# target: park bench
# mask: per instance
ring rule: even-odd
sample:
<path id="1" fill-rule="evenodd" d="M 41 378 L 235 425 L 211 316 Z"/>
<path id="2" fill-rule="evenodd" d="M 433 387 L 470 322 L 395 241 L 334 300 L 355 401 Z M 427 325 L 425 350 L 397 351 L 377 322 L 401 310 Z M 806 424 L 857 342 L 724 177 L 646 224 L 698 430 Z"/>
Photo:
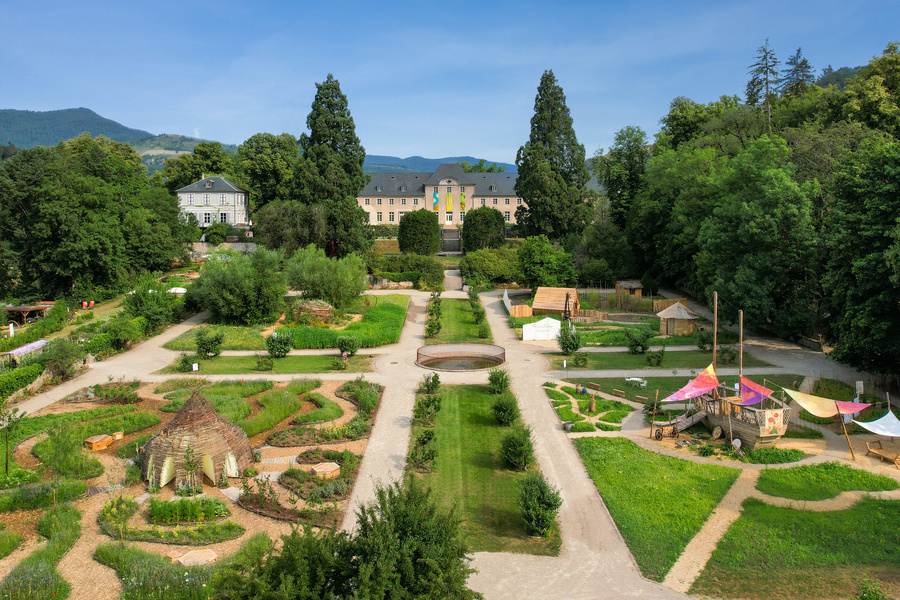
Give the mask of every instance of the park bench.
<path id="1" fill-rule="evenodd" d="M 626 394 L 624 391 L 616 389 L 612 389 L 612 394 L 619 397 L 626 398 Z"/>
<path id="2" fill-rule="evenodd" d="M 598 391 L 602 391 L 600 384 L 591 382 L 593 383 L 588 383 L 588 387 L 594 390 Z"/>
<path id="3" fill-rule="evenodd" d="M 871 454 L 878 457 L 883 461 L 887 461 L 893 463 L 896 468 L 900 469 L 900 454 L 884 450 L 880 439 L 872 442 L 866 442 L 867 451 L 866 455 Z"/>

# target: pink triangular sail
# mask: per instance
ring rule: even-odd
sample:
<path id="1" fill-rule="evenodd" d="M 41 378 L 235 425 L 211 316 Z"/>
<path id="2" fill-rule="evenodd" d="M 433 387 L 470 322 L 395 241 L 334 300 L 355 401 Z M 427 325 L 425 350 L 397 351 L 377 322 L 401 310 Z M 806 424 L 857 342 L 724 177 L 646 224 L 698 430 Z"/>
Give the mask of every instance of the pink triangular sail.
<path id="1" fill-rule="evenodd" d="M 693 380 L 684 387 L 660 402 L 672 402 L 688 400 L 699 396 L 712 390 L 720 385 L 712 365 L 710 365 Z"/>
<path id="2" fill-rule="evenodd" d="M 741 398 L 740 405 L 746 406 L 758 404 L 764 399 L 770 396 L 773 392 L 767 388 L 750 380 L 742 376 L 740 378 L 740 386 Z"/>
<path id="3" fill-rule="evenodd" d="M 786 392 L 803 408 L 815 416 L 823 418 L 834 416 L 839 413 L 842 414 L 852 414 L 857 413 L 869 407 L 871 404 L 842 401 L 838 401 L 806 394 L 793 390 L 785 389 Z"/>

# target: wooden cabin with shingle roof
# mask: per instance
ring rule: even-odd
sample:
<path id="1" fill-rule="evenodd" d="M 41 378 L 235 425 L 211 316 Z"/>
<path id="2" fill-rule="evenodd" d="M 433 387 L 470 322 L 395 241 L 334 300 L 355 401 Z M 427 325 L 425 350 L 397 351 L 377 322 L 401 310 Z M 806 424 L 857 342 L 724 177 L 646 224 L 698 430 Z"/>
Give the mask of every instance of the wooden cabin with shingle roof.
<path id="1" fill-rule="evenodd" d="M 199 463 L 198 472 L 194 474 L 194 481 L 199 483 L 204 473 L 214 485 L 223 474 L 228 477 L 237 477 L 246 469 L 252 467 L 252 450 L 245 432 L 217 414 L 209 400 L 195 392 L 185 403 L 168 424 L 145 444 L 141 451 L 142 475 L 150 484 L 162 487 L 174 479 L 177 485 L 191 479 L 185 467 L 185 455 L 190 447 Z"/>

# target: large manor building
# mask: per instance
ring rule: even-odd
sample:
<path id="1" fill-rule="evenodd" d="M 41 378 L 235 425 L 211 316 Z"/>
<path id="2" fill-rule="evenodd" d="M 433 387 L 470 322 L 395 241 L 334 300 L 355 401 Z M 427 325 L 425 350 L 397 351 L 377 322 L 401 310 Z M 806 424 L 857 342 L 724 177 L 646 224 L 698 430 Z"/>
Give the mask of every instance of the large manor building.
<path id="1" fill-rule="evenodd" d="M 204 178 L 176 191 L 182 213 L 195 215 L 200 227 L 207 227 L 215 223 L 225 223 L 235 226 L 247 226 L 249 222 L 249 191 L 218 176 Z"/>
<path id="2" fill-rule="evenodd" d="M 516 173 L 466 173 L 458 164 L 442 164 L 434 173 L 372 173 L 370 181 L 363 189 L 357 199 L 358 205 L 368 212 L 370 224 L 398 224 L 405 213 L 423 208 L 436 212 L 440 226 L 447 228 L 455 227 L 464 221 L 466 212 L 482 206 L 489 206 L 500 211 L 507 223 L 514 224 L 516 208 L 523 205 L 523 200 L 515 195 Z"/>

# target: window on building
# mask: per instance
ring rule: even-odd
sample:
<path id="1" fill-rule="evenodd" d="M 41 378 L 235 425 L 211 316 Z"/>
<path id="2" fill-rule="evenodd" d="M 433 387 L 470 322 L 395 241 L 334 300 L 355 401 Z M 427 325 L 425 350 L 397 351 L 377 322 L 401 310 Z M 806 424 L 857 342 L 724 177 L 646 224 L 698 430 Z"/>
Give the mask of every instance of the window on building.
<path id="1" fill-rule="evenodd" d="M 393 206 L 394 204 L 394 199 L 392 198 L 390 198 L 388 202 L 389 205 Z"/>
<path id="2" fill-rule="evenodd" d="M 381 212 L 377 212 L 376 215 L 376 222 L 382 222 L 382 214 Z"/>
<path id="3" fill-rule="evenodd" d="M 220 222 L 223 223 L 227 223 L 228 221 L 227 216 L 229 215 L 226 213 L 220 213 L 219 218 Z"/>
<path id="4" fill-rule="evenodd" d="M 497 185 L 493 184 L 490 187 L 490 191 L 495 192 L 498 190 Z"/>
<path id="5" fill-rule="evenodd" d="M 211 213 L 204 213 L 204 218 L 203 220 L 204 224 L 209 224 L 212 222 L 211 217 Z"/>
<path id="6" fill-rule="evenodd" d="M 452 191 L 452 187 L 448 186 L 446 189 L 447 193 L 451 193 Z"/>
<path id="7" fill-rule="evenodd" d="M 438 187 L 435 186 L 433 189 L 433 193 L 437 193 L 438 191 Z"/>
<path id="8" fill-rule="evenodd" d="M 187 201 L 188 205 L 193 205 L 194 195 L 192 194 L 188 194 L 187 197 Z"/>
<path id="9" fill-rule="evenodd" d="M 239 205 L 243 204 L 243 200 L 244 198 L 243 194 L 236 194 L 236 204 Z"/>
<path id="10" fill-rule="evenodd" d="M 376 205 L 381 205 L 382 203 L 382 199 L 378 198 L 380 199 L 376 199 Z"/>
<path id="11" fill-rule="evenodd" d="M 418 206 L 419 204 L 419 202 L 418 198 L 414 198 L 413 200 L 413 204 L 414 206 Z"/>
<path id="12" fill-rule="evenodd" d="M 486 205 L 486 199 L 484 198 L 481 199 L 481 204 L 482 206 Z"/>
<path id="13" fill-rule="evenodd" d="M 460 186 L 460 192 L 461 194 L 465 194 L 465 188 L 464 186 Z"/>
<path id="14" fill-rule="evenodd" d="M 367 198 L 364 200 L 364 204 L 366 205 L 370 205 L 370 200 L 371 199 Z"/>
<path id="15" fill-rule="evenodd" d="M 407 204 L 407 200 L 406 198 L 402 198 L 400 202 L 402 206 Z"/>
<path id="16" fill-rule="evenodd" d="M 204 205 L 209 205 L 210 203 L 210 195 L 208 194 L 204 194 Z"/>
<path id="17" fill-rule="evenodd" d="M 205 184 L 205 188 L 209 189 L 212 188 L 214 184 L 212 180 L 206 180 Z"/>
<path id="18" fill-rule="evenodd" d="M 460 221 L 461 223 L 464 222 L 465 214 L 465 212 L 463 211 L 461 212 L 460 213 Z"/>
<path id="19" fill-rule="evenodd" d="M 445 222 L 448 223 L 453 223 L 453 213 L 448 211 L 445 215 Z"/>
<path id="20" fill-rule="evenodd" d="M 226 194 L 220 194 L 220 205 L 225 205 L 226 203 Z"/>
<path id="21" fill-rule="evenodd" d="M 496 205 L 498 204 L 498 199 L 496 198 L 493 199 L 493 204 Z"/>
<path id="22" fill-rule="evenodd" d="M 403 220 L 402 219 L 406 213 L 405 211 L 401 211 L 400 213 L 399 211 L 399 220 Z"/>
<path id="23" fill-rule="evenodd" d="M 517 205 L 522 205 L 522 200 L 521 198 L 517 198 Z"/>
<path id="24" fill-rule="evenodd" d="M 505 205 L 509 205 L 510 204 L 510 200 L 511 199 L 507 198 L 505 200 Z"/>
<path id="25" fill-rule="evenodd" d="M 510 222 L 511 220 L 509 211 L 505 211 L 507 212 L 504 212 L 504 218 L 505 222 Z"/>
<path id="26" fill-rule="evenodd" d="M 389 212 L 388 215 L 388 221 L 390 222 L 394 222 L 395 220 L 395 213 L 393 212 Z"/>
<path id="27" fill-rule="evenodd" d="M 383 186 L 381 185 L 376 185 L 375 187 L 375 191 L 378 192 L 384 191 L 383 190 Z"/>

